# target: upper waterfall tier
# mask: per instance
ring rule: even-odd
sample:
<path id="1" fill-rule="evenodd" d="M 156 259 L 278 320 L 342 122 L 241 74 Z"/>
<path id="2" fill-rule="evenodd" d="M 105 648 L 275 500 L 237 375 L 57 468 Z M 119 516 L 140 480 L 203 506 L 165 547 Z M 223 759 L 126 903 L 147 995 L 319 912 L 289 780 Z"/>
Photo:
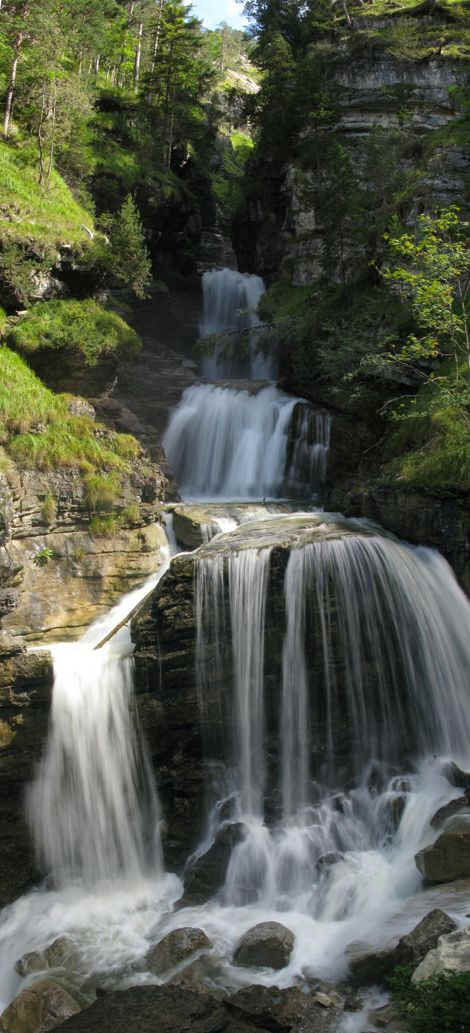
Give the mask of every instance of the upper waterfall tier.
<path id="1" fill-rule="evenodd" d="M 210 380 L 244 377 L 256 380 L 269 380 L 276 376 L 276 362 L 272 356 L 264 354 L 259 347 L 259 337 L 255 328 L 259 327 L 260 321 L 257 311 L 259 301 L 265 290 L 264 282 L 259 276 L 242 273 L 226 268 L 206 271 L 202 277 L 203 297 L 203 313 L 199 328 L 201 338 L 226 335 L 224 341 L 217 344 L 213 354 L 205 357 L 202 362 L 202 374 Z"/>
<path id="2" fill-rule="evenodd" d="M 183 498 L 237 500 L 288 497 L 309 497 L 319 489 L 325 477 L 330 433 L 330 418 L 326 413 L 315 412 L 308 403 L 288 395 L 271 386 L 255 391 L 230 389 L 212 385 L 198 385 L 186 390 L 180 403 L 173 412 L 162 443 Z"/>

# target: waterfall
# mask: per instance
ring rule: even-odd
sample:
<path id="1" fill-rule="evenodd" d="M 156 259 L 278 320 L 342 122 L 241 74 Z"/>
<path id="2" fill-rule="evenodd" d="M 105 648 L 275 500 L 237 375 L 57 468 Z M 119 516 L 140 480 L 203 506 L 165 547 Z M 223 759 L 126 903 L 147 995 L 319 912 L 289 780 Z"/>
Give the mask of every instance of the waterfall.
<path id="1" fill-rule="evenodd" d="M 229 580 L 234 670 L 234 704 L 235 752 L 240 778 L 241 813 L 258 818 L 262 818 L 265 776 L 264 767 L 264 639 L 267 591 L 269 572 L 270 549 L 257 550 L 249 550 L 231 555 L 229 559 Z"/>
<path id="2" fill-rule="evenodd" d="M 201 339 L 212 335 L 226 335 L 224 342 L 217 346 L 213 355 L 204 357 L 202 364 L 202 375 L 212 380 L 236 377 L 247 377 L 254 380 L 272 379 L 276 372 L 273 357 L 264 355 L 257 347 L 258 336 L 254 328 L 259 326 L 260 321 L 257 312 L 258 303 L 265 290 L 264 282 L 259 276 L 242 273 L 226 268 L 206 271 L 202 277 L 203 299 L 203 312 L 200 328 Z"/>
<path id="3" fill-rule="evenodd" d="M 126 596 L 106 617 L 95 622 L 79 643 L 53 645 L 54 681 L 49 733 L 45 752 L 28 795 L 27 812 L 40 864 L 52 873 L 55 883 L 63 886 L 75 879 L 89 885 L 122 877 L 136 879 L 150 872 L 157 878 L 162 872 L 160 837 L 160 807 L 145 743 L 132 713 L 133 691 L 133 664 L 129 626 L 124 626 L 100 650 L 94 647 L 124 619 L 155 585 L 168 566 L 166 562 L 158 574 L 148 579 L 144 586 Z"/>
<path id="4" fill-rule="evenodd" d="M 355 530 L 331 533 L 323 524 L 323 539 L 291 549 L 284 576 L 285 632 L 278 658 L 270 656 L 270 678 L 266 682 L 264 637 L 272 550 L 260 530 L 263 547 L 236 550 L 237 534 L 231 535 L 229 552 L 203 555 L 204 581 L 217 586 L 197 608 L 199 663 L 204 655 L 214 657 L 214 627 L 210 622 L 210 605 L 222 612 L 225 592 L 229 594 L 234 720 L 225 712 L 226 741 L 221 756 L 232 757 L 233 790 L 240 804 L 234 819 L 244 822 L 244 837 L 234 848 L 227 873 L 223 900 L 231 908 L 257 903 L 267 909 L 294 909 L 328 922 L 364 914 L 372 922 L 391 905 L 386 894 L 409 892 L 419 881 L 413 860 L 432 812 L 451 792 L 439 772 L 442 757 L 455 756 L 463 763 L 468 759 L 470 732 L 468 693 L 470 606 L 445 561 L 435 552 Z M 281 670 L 282 684 L 277 732 L 266 728 L 267 686 L 276 683 L 276 670 Z M 219 647 L 217 657 L 217 682 L 226 688 L 228 667 Z M 267 751 L 279 758 L 277 787 L 268 773 Z M 271 828 L 264 824 L 265 800 L 270 800 L 268 813 L 275 813 L 277 793 L 282 804 Z M 368 883 L 374 872 L 379 881 L 375 903 L 367 902 Z M 324 856 L 338 860 L 329 874 L 321 867 Z M 341 788 L 348 779 L 353 787 L 347 792 Z M 393 840 L 395 854 L 386 854 Z"/>
<path id="5" fill-rule="evenodd" d="M 282 496 L 295 486 L 295 494 L 307 497 L 319 489 L 324 478 L 329 438 L 329 419 L 322 416 L 318 420 L 319 441 L 317 445 L 298 444 L 289 460 L 291 421 L 299 401 L 271 386 L 254 393 L 247 390 L 232 390 L 212 385 L 201 385 L 188 388 L 173 413 L 163 440 L 163 447 L 184 498 L 240 500 Z M 312 432 L 312 424 L 317 427 L 317 415 L 305 405 L 304 425 Z M 305 456 L 310 450 L 310 457 L 306 465 Z"/>

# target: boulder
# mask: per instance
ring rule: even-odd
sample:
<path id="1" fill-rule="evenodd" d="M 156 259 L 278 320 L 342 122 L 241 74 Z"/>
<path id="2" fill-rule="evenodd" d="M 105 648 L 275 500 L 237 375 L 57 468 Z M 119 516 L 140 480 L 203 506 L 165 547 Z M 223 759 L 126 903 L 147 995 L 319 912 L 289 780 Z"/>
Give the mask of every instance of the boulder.
<path id="1" fill-rule="evenodd" d="M 435 843 L 421 850 L 414 858 L 419 871 L 428 882 L 440 883 L 449 882 L 470 875 L 470 820 L 463 817 L 457 817 L 449 821 Z"/>
<path id="2" fill-rule="evenodd" d="M 72 939 L 66 935 L 58 938 L 44 950 L 27 953 L 16 962 L 15 969 L 21 976 L 27 976 L 34 972 L 49 969 L 63 968 L 73 972 L 77 970 L 80 962 L 78 952 Z"/>
<path id="3" fill-rule="evenodd" d="M 184 1029 L 195 1033 L 214 1033 L 218 1030 L 224 1033 L 307 1033 L 333 1033 L 337 1030 L 338 1008 L 324 1007 L 296 987 L 280 990 L 276 987 L 265 988 L 261 986 L 247 987 L 230 997 L 219 1000 L 205 989 L 192 990 L 179 984 L 168 984 L 160 987 L 138 987 L 100 995 L 92 1006 L 71 1018 L 59 1029 L 65 1033 L 170 1033 L 181 1033 Z"/>
<path id="4" fill-rule="evenodd" d="M 19 995 L 7 1008 L 0 1017 L 0 1027 L 3 1033 L 45 1033 L 60 1025 L 66 1020 L 80 1011 L 81 1007 L 66 989 L 51 979 L 44 978 L 37 981 L 22 991 Z"/>
<path id="5" fill-rule="evenodd" d="M 445 764 L 442 769 L 442 774 L 449 782 L 452 785 L 465 790 L 470 789 L 470 773 L 464 771 L 453 761 Z"/>
<path id="6" fill-rule="evenodd" d="M 239 990 L 226 1002 L 227 1010 L 240 1020 L 244 1020 L 277 1033 L 283 1031 L 303 1029 L 312 1033 L 318 1033 L 335 1028 L 338 1017 L 344 1006 L 344 999 L 332 991 L 331 996 L 325 994 L 307 995 L 297 986 L 282 991 L 275 987 L 265 987 L 258 985 L 252 985 Z M 318 996 L 326 1000 L 317 1000 Z"/>
<path id="7" fill-rule="evenodd" d="M 390 973 L 397 965 L 417 964 L 424 958 L 428 951 L 436 945 L 440 936 L 453 932 L 457 928 L 456 924 L 449 916 L 439 909 L 433 909 L 407 934 L 400 939 L 397 944 L 380 951 L 365 950 L 360 944 L 351 944 L 349 948 L 351 981 L 356 985 L 383 984 Z"/>
<path id="8" fill-rule="evenodd" d="M 287 966 L 294 946 L 294 934 L 279 922 L 264 922 L 258 924 L 247 931 L 237 945 L 234 956 L 234 963 L 239 966 L 254 968 L 261 968 L 266 967 L 278 970 Z"/>
<path id="9" fill-rule="evenodd" d="M 412 981 L 417 983 L 444 972 L 454 972 L 459 973 L 470 972 L 470 927 L 454 931 L 447 935 L 441 936 L 436 947 L 428 952 L 413 974 Z"/>
<path id="10" fill-rule="evenodd" d="M 205 933 L 200 928 L 183 927 L 172 931 L 147 953 L 145 960 L 145 966 L 156 975 L 160 975 L 184 962 L 197 952 L 203 950 L 210 950 L 212 945 Z"/>
<path id="11" fill-rule="evenodd" d="M 432 827 L 438 827 L 444 824 L 445 821 L 462 811 L 470 807 L 470 790 L 468 790 L 461 796 L 453 799 L 449 802 L 438 809 L 432 818 L 430 823 Z"/>

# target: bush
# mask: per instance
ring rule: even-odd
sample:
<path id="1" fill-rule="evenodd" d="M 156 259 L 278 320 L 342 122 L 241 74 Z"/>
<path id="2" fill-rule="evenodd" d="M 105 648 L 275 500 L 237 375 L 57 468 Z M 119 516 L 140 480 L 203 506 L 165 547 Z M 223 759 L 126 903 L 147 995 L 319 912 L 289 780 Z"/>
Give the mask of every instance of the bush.
<path id="1" fill-rule="evenodd" d="M 393 1000 L 400 1015 L 405 1021 L 410 1033 L 429 1033 L 433 1030 L 439 1033 L 470 1033 L 470 972 L 462 973 L 450 972 L 436 976 L 419 983 L 411 983 L 410 967 L 398 967 L 389 981 L 391 988 Z"/>
<path id="2" fill-rule="evenodd" d="M 85 366 L 93 367 L 102 359 L 113 355 L 122 360 L 132 358 L 140 348 L 140 339 L 133 329 L 115 312 L 106 310 L 93 300 L 78 301 L 77 300 L 43 302 L 34 306 L 9 334 L 8 343 L 23 354 L 31 355 L 40 350 L 63 351 L 80 355 Z"/>

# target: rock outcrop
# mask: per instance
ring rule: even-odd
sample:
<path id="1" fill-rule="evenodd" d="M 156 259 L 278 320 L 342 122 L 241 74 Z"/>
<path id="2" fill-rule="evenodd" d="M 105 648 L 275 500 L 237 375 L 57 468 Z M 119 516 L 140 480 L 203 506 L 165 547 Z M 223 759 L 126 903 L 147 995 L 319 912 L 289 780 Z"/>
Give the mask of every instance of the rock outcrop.
<path id="1" fill-rule="evenodd" d="M 66 1033 L 127 1033 L 131 1030 L 137 1030 L 141 1033 L 179 1033 L 184 1029 L 197 1033 L 210 1033 L 216 1028 L 228 1033 L 317 1033 L 334 1033 L 341 1009 L 333 1005 L 326 1007 L 296 987 L 284 990 L 258 986 L 245 988 L 231 997 L 219 1000 L 205 990 L 191 990 L 179 985 L 168 985 L 161 987 L 140 987 L 100 996 L 93 1005 L 58 1028 Z"/>
<path id="2" fill-rule="evenodd" d="M 465 811 L 460 817 L 455 817 L 448 821 L 435 843 L 418 852 L 415 858 L 418 869 L 426 881 L 432 883 L 440 883 L 451 882 L 459 878 L 470 876 L 470 814 L 465 816 Z"/>
<path id="3" fill-rule="evenodd" d="M 396 944 L 379 951 L 362 948 L 361 944 L 351 944 L 347 951 L 350 959 L 350 977 L 353 984 L 359 986 L 374 984 L 385 984 L 387 977 L 397 965 L 418 965 L 431 949 L 435 947 L 440 937 L 452 933 L 457 929 L 457 925 L 449 916 L 439 909 L 433 909 L 419 922 L 417 926 L 399 940 Z"/>
<path id="4" fill-rule="evenodd" d="M 447 935 L 441 936 L 436 947 L 428 952 L 413 974 L 412 981 L 418 983 L 437 975 L 447 972 L 461 973 L 470 971 L 470 927 L 454 931 Z"/>

